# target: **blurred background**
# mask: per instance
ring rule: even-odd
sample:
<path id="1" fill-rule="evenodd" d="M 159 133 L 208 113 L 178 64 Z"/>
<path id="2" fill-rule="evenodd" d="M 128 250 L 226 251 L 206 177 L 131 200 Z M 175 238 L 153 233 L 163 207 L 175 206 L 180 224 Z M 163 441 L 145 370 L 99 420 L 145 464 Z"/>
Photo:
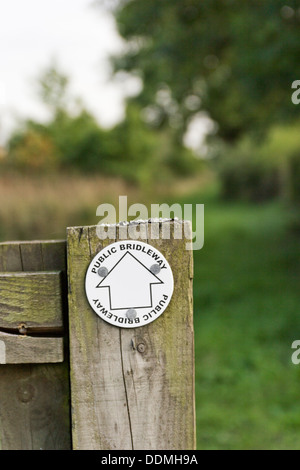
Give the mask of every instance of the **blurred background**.
<path id="1" fill-rule="evenodd" d="M 205 246 L 194 254 L 195 267 L 194 296 L 196 372 L 197 443 L 198 449 L 300 449 L 300 367 L 291 362 L 291 343 L 300 337 L 299 303 L 300 251 L 300 107 L 292 102 L 292 83 L 300 78 L 300 2 L 272 0 L 209 0 L 202 2 L 195 0 L 63 0 L 26 0 L 11 0 L 0 5 L 0 240 L 65 238 L 66 226 L 98 223 L 96 207 L 103 202 L 117 204 L 119 195 L 128 195 L 128 203 L 205 203 Z"/>

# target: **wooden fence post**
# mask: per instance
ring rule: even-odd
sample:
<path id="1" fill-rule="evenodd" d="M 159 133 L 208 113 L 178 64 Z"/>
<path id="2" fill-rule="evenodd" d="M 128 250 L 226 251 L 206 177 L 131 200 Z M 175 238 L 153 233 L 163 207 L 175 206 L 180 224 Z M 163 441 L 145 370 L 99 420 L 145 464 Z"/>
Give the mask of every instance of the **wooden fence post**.
<path id="1" fill-rule="evenodd" d="M 67 357 L 63 362 L 63 314 L 66 314 L 66 241 L 38 241 L 34 242 L 24 242 L 0 243 L 0 397 L 0 450 L 54 450 L 71 448 L 69 401 L 69 374 Z"/>
<path id="2" fill-rule="evenodd" d="M 67 242 L 68 248 L 69 321 L 73 449 L 127 450 L 184 450 L 195 449 L 194 343 L 192 293 L 193 262 L 192 251 L 186 250 L 186 239 L 173 237 L 175 229 L 180 222 L 167 222 L 171 228 L 171 239 L 165 239 L 161 236 L 166 224 L 160 223 L 158 237 L 154 238 L 148 222 L 140 224 L 140 230 L 147 230 L 148 236 L 146 242 L 159 250 L 170 264 L 174 279 L 174 292 L 170 303 L 164 313 L 153 322 L 141 327 L 128 329 L 116 327 L 99 318 L 87 301 L 85 290 L 85 275 L 90 262 L 100 250 L 118 239 L 118 227 L 116 239 L 99 240 L 95 226 L 68 228 Z"/>

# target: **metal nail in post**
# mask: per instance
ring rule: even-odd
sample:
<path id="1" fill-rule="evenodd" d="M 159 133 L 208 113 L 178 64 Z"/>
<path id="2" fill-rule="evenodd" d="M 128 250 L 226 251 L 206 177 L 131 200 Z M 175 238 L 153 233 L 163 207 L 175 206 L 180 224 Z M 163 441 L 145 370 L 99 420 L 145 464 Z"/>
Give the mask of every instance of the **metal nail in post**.
<path id="1" fill-rule="evenodd" d="M 159 273 L 161 269 L 159 265 L 157 264 L 152 265 L 150 268 L 150 272 L 151 270 L 152 274 L 157 274 Z"/>
<path id="2" fill-rule="evenodd" d="M 136 310 L 131 308 L 132 309 L 128 309 L 126 313 L 126 317 L 130 320 L 134 320 L 136 318 L 137 314 Z"/>
<path id="3" fill-rule="evenodd" d="M 98 275 L 101 277 L 106 277 L 108 273 L 108 269 L 105 267 L 100 267 L 98 270 Z"/>

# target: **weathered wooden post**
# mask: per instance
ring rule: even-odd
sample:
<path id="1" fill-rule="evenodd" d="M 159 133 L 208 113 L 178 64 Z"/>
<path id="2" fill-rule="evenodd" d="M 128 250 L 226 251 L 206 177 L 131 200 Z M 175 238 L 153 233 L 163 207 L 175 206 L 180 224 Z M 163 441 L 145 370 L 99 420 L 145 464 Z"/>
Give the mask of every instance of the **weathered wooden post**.
<path id="1" fill-rule="evenodd" d="M 137 313 L 152 311 L 155 318 L 155 306 L 147 300 L 145 304 L 135 306 L 131 304 L 115 307 L 119 299 L 110 297 L 111 311 L 103 307 L 97 298 L 88 301 L 85 289 L 86 274 L 91 262 L 97 254 L 106 247 L 122 240 L 125 254 L 128 246 L 128 251 L 137 250 L 139 239 L 129 246 L 122 238 L 121 227 L 116 227 L 116 239 L 101 240 L 97 235 L 97 226 L 68 228 L 67 244 L 68 248 L 69 321 L 73 449 L 127 450 L 184 450 L 195 449 L 194 362 L 194 345 L 192 291 L 193 265 L 192 251 L 186 249 L 186 237 L 177 238 L 179 222 L 161 222 L 158 233 L 150 229 L 155 225 L 146 222 L 139 224 L 139 229 L 148 235 L 144 242 L 154 248 L 144 252 L 145 257 L 149 256 L 149 263 L 144 266 L 150 272 L 151 256 L 158 251 L 170 265 L 174 280 L 174 288 L 171 300 L 163 314 L 143 326 L 131 327 Z M 110 287 L 100 280 L 112 272 L 112 263 L 108 271 L 104 264 L 103 269 L 94 275 L 94 289 L 101 290 L 101 295 L 113 295 Z M 122 318 L 114 314 L 118 308 L 123 308 L 127 327 L 110 324 Z M 151 272 L 158 278 L 154 284 L 163 284 L 164 270 L 159 275 L 155 269 Z M 171 235 L 169 239 L 162 238 L 166 223 L 170 226 Z M 123 270 L 118 287 L 129 285 Z M 99 317 L 90 304 L 93 300 L 100 313 L 106 315 L 105 319 Z M 114 252 L 106 252 L 112 255 L 122 249 L 120 243 Z M 115 275 L 117 271 L 117 263 L 113 266 Z M 158 287 L 153 284 L 151 294 Z"/>
<path id="2" fill-rule="evenodd" d="M 69 400 L 68 354 L 64 359 L 64 322 L 66 314 L 66 241 L 36 241 L 34 242 L 14 242 L 0 243 L 0 449 L 9 450 L 50 450 L 71 448 Z"/>

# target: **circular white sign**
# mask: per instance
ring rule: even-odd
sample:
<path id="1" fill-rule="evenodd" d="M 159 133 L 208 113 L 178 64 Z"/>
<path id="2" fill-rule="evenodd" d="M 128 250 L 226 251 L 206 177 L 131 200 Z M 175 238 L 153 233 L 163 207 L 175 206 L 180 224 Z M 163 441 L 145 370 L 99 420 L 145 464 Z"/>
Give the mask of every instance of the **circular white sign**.
<path id="1" fill-rule="evenodd" d="M 92 308 L 102 319 L 115 326 L 127 328 L 135 328 L 152 322 L 164 312 L 170 301 L 173 293 L 174 283 L 171 267 L 163 255 L 154 247 L 146 243 L 135 240 L 124 240 L 109 245 L 97 254 L 89 265 L 86 275 L 85 288 L 88 301 Z"/>

